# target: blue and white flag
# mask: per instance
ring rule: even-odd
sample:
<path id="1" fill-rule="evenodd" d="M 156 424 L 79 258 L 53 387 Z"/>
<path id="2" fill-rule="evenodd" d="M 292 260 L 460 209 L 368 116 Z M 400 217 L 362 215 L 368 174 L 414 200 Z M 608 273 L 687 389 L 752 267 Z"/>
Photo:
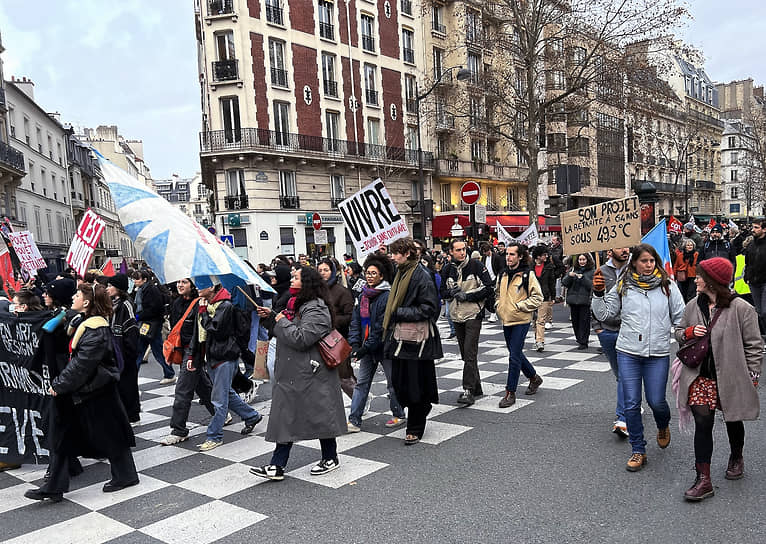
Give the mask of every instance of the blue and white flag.
<path id="1" fill-rule="evenodd" d="M 642 243 L 648 244 L 654 247 L 662 260 L 662 264 L 665 270 L 672 279 L 674 277 L 671 258 L 667 236 L 666 220 L 664 218 L 659 222 L 641 239 Z"/>

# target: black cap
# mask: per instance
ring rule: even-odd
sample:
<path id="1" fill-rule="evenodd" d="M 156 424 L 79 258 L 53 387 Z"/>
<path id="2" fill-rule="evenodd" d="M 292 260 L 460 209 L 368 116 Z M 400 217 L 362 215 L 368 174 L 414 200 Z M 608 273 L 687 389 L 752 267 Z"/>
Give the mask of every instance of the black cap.
<path id="1" fill-rule="evenodd" d="M 120 273 L 118 273 L 113 276 L 108 278 L 107 285 L 111 285 L 123 292 L 128 292 L 129 284 L 127 275 Z"/>

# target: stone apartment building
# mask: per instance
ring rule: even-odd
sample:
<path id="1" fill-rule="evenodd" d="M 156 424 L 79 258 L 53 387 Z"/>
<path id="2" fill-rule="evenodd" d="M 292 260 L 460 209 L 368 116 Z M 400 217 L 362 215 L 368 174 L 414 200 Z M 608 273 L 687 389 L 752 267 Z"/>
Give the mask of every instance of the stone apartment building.
<path id="1" fill-rule="evenodd" d="M 181 178 L 175 174 L 170 179 L 153 181 L 155 191 L 183 213 L 187 215 L 205 227 L 212 226 L 210 203 L 211 191 L 202 182 L 201 173 L 196 173 L 193 178 Z"/>
<path id="2" fill-rule="evenodd" d="M 424 233 L 418 215 L 410 206 L 419 196 L 416 123 L 405 110 L 407 87 L 423 61 L 418 5 L 407 1 L 329 0 L 196 0 L 195 10 L 202 106 L 200 153 L 202 182 L 214 192 L 216 207 L 214 224 L 218 235 L 232 235 L 236 251 L 258 263 L 279 254 L 316 253 L 310 217 L 313 212 L 321 213 L 329 242 L 327 252 L 338 256 L 351 251 L 337 203 L 380 177 L 415 236 Z M 431 153 L 424 153 L 422 162 L 429 187 L 433 164 Z"/>
<path id="3" fill-rule="evenodd" d="M 6 96 L 2 57 L 0 56 L 0 214 L 10 219 L 15 228 L 25 227 L 19 222 L 16 195 L 16 190 L 26 173 L 26 166 L 23 152 L 13 148 L 10 144 L 10 128 L 8 116 L 8 102 Z M 2 37 L 0 35 L 0 55 L 3 53 Z"/>

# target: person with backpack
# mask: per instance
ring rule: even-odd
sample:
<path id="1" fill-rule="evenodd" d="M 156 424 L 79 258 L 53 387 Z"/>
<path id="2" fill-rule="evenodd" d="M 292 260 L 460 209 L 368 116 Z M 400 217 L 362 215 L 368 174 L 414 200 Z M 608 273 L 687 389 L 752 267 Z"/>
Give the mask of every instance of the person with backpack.
<path id="1" fill-rule="evenodd" d="M 657 427 L 657 444 L 661 449 L 667 448 L 671 440 L 669 425 L 671 417 L 670 409 L 666 399 L 671 334 L 671 330 L 679 325 L 684 312 L 684 300 L 676 284 L 670 280 L 662 265 L 662 260 L 653 246 L 641 243 L 631 250 L 631 258 L 614 287 L 605 293 L 605 280 L 600 269 L 594 274 L 592 311 L 596 319 L 601 322 L 621 318 L 621 323 L 616 344 L 618 366 L 624 397 L 624 411 L 632 452 L 626 466 L 627 471 L 640 471 L 647 462 L 646 443 L 641 413 L 642 387 L 645 391 L 648 403 L 652 410 Z"/>
<path id="2" fill-rule="evenodd" d="M 160 382 L 161 385 L 175 384 L 177 380 L 174 369 L 167 364 L 164 357 L 162 347 L 163 340 L 162 335 L 162 329 L 165 313 L 165 305 L 164 298 L 159 288 L 153 283 L 151 273 L 144 269 L 134 273 L 133 278 L 137 288 L 135 296 L 136 313 L 139 329 L 136 366 L 140 368 L 147 346 L 151 347 L 152 354 L 163 369 L 163 378 Z"/>
<path id="3" fill-rule="evenodd" d="M 531 395 L 536 393 L 543 381 L 523 353 L 524 344 L 534 311 L 538 309 L 543 301 L 543 293 L 536 277 L 529 267 L 529 256 L 527 247 L 516 242 L 510 242 L 506 248 L 506 260 L 507 268 L 498 276 L 495 294 L 497 316 L 502 321 L 504 335 L 509 354 L 509 367 L 505 394 L 498 404 L 501 409 L 513 406 L 516 401 L 516 391 L 521 371 L 530 381 L 524 394 Z"/>
<path id="4" fill-rule="evenodd" d="M 540 244 L 533 249 L 532 254 L 534 261 L 534 272 L 543 293 L 543 301 L 540 307 L 537 311 L 537 316 L 535 330 L 535 343 L 534 348 L 539 352 L 543 352 L 545 348 L 545 332 L 550 326 L 553 316 L 553 306 L 555 302 L 556 290 L 556 269 L 550 258 L 547 246 Z"/>
<path id="5" fill-rule="evenodd" d="M 453 239 L 448 247 L 453 260 L 442 272 L 441 297 L 450 302 L 450 313 L 456 330 L 459 350 L 464 363 L 462 379 L 463 391 L 456 402 L 466 407 L 474 404 L 475 398 L 483 395 L 481 380 L 478 367 L 478 346 L 484 314 L 485 303 L 494 308 L 493 284 L 488 271 L 481 261 L 467 257 L 467 244 L 464 240 Z"/>

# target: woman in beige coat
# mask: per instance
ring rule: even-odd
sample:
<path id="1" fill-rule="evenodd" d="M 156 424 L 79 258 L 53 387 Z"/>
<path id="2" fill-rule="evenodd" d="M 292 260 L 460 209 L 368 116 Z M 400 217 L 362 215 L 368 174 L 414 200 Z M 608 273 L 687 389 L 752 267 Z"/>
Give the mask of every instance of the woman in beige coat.
<path id="1" fill-rule="evenodd" d="M 762 362 L 762 340 L 760 336 L 757 316 L 753 307 L 741 298 L 735 298 L 728 287 L 733 271 L 731 261 L 718 257 L 699 262 L 695 280 L 697 296 L 688 303 L 676 335 L 680 344 L 705 334 L 713 318 L 721 312 L 710 331 L 710 351 L 700 366 L 693 369 L 682 364 L 679 380 L 679 407 L 689 406 L 695 421 L 694 445 L 697 477 L 692 487 L 685 492 L 685 499 L 692 501 L 700 501 L 714 494 L 709 472 L 713 446 L 713 429 L 716 408 L 723 411 L 731 452 L 725 477 L 732 480 L 742 478 L 744 474 L 743 448 L 744 444 L 744 421 L 757 419 L 759 415 L 759 398 L 756 390 Z"/>

